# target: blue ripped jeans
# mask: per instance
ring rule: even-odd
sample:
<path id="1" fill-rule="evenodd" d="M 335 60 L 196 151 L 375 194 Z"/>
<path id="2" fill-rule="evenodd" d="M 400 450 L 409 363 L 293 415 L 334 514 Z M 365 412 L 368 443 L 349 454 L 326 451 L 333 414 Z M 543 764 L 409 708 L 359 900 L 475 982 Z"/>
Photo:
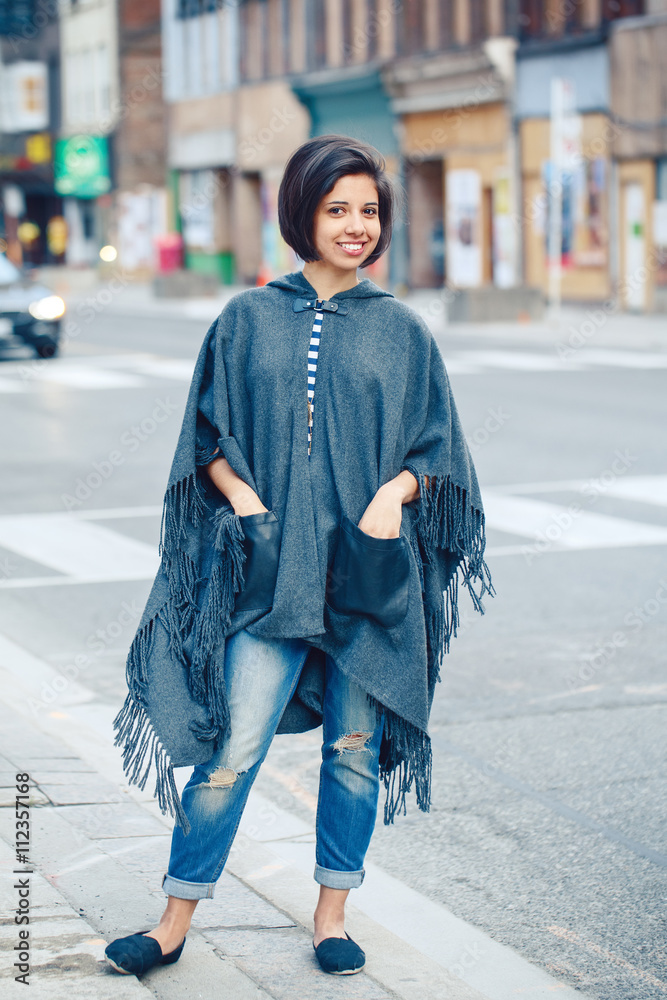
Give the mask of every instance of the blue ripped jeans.
<path id="1" fill-rule="evenodd" d="M 303 639 L 262 639 L 242 629 L 227 640 L 225 650 L 225 675 L 231 719 L 230 737 L 208 763 L 196 766 L 183 792 L 182 803 L 192 829 L 186 837 L 179 826 L 174 827 L 168 873 L 162 882 L 166 895 L 187 899 L 211 898 L 230 851 L 251 787 L 268 750 L 284 710 L 292 695 L 311 646 Z M 375 824 L 379 785 L 379 751 L 383 728 L 362 689 L 342 673 L 327 654 L 323 720 L 323 739 L 316 827 L 316 850 L 315 881 L 330 888 L 347 889 L 360 886 L 364 877 L 363 862 Z"/>

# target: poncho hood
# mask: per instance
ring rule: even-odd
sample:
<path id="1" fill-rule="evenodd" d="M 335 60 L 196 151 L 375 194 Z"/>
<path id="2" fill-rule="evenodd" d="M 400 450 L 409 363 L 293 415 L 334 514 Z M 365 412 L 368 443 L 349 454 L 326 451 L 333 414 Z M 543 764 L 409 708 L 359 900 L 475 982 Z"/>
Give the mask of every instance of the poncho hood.
<path id="1" fill-rule="evenodd" d="M 127 661 L 128 696 L 114 723 L 129 780 L 144 787 L 152 765 L 156 766 L 158 803 L 188 829 L 174 782 L 173 767 L 206 763 L 228 735 L 230 724 L 223 669 L 226 639 L 242 628 L 261 638 L 304 638 L 312 647 L 295 693 L 277 732 L 299 732 L 321 724 L 326 657 L 363 689 L 385 722 L 379 769 L 387 790 L 384 822 L 391 822 L 413 787 L 420 808 L 428 811 L 431 792 L 431 746 L 426 725 L 442 660 L 457 629 L 459 582 L 468 590 L 474 607 L 483 613 L 482 596 L 494 593 L 484 557 L 485 533 L 482 503 L 473 461 L 463 433 L 442 356 L 427 325 L 416 312 L 367 278 L 323 303 L 311 454 L 307 452 L 308 354 L 317 296 L 300 271 L 234 295 L 208 330 L 197 360 L 164 500 L 160 565 Z M 402 507 L 401 532 L 409 551 L 409 596 L 405 619 L 389 628 L 362 614 L 341 614 L 326 602 L 327 581 L 342 518 L 358 523 L 379 487 L 408 468 L 419 483 L 419 496 Z M 236 611 L 234 598 L 244 584 L 243 520 L 211 482 L 205 467 L 221 454 L 282 524 L 282 537 L 273 605 L 269 609 Z"/>
<path id="2" fill-rule="evenodd" d="M 365 277 L 360 279 L 357 285 L 344 291 L 339 292 L 332 296 L 329 301 L 337 301 L 347 299 L 364 299 L 378 297 L 394 297 L 392 293 L 381 288 L 369 278 Z M 266 287 L 274 287 L 294 292 L 301 295 L 318 297 L 316 291 L 300 270 L 269 281 Z"/>

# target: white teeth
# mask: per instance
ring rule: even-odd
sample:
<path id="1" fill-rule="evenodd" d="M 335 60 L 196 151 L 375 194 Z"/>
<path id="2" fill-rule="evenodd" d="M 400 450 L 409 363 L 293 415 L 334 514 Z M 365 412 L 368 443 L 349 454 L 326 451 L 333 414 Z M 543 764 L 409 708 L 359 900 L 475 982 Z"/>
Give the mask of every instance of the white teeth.
<path id="1" fill-rule="evenodd" d="M 340 245 L 347 249 L 355 250 L 359 249 L 364 245 L 361 243 L 341 243 Z"/>

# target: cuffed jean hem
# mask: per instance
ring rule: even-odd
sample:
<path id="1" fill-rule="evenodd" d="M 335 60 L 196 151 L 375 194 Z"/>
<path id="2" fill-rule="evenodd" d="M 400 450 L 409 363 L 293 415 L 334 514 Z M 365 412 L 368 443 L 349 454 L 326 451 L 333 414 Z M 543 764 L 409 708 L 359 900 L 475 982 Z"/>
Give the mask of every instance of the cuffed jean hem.
<path id="1" fill-rule="evenodd" d="M 215 887 L 216 883 L 202 883 L 190 882 L 177 879 L 167 874 L 163 877 L 162 888 L 167 896 L 172 896 L 183 899 L 196 900 L 214 897 Z"/>
<path id="2" fill-rule="evenodd" d="M 364 879 L 365 873 L 364 869 L 358 871 L 348 872 L 326 869 L 316 863 L 314 873 L 314 878 L 316 882 L 327 887 L 338 889 L 348 889 L 360 887 Z"/>

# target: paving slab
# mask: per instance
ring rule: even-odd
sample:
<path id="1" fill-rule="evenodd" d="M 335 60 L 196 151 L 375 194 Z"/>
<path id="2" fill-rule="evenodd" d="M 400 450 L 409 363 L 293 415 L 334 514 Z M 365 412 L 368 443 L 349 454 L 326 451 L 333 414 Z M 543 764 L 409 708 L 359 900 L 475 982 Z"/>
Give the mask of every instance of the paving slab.
<path id="1" fill-rule="evenodd" d="M 65 819 L 93 839 L 104 839 L 120 837 L 156 835 L 165 834 L 165 825 L 132 800 L 123 801 L 123 796 L 117 792 L 115 799 L 103 800 L 95 804 L 63 806 L 54 807 L 56 812 L 62 812 Z"/>
<path id="2" fill-rule="evenodd" d="M 39 783 L 39 788 L 54 806 L 93 805 L 104 803 L 116 803 L 118 799 L 118 791 L 109 783 L 105 783 L 98 777 L 94 777 L 87 783 L 68 784 L 60 783 Z"/>
<path id="3" fill-rule="evenodd" d="M 205 929 L 242 929 L 293 928 L 297 926 L 294 920 L 269 903 L 229 872 L 224 872 L 216 885 L 216 896 L 211 900 L 203 900 L 199 903 L 193 919 L 193 926 Z"/>
<path id="4" fill-rule="evenodd" d="M 392 1000 L 397 994 L 388 992 L 362 971 L 354 976 L 334 977 L 322 971 L 317 963 L 309 936 L 300 928 L 281 929 L 204 931 L 205 938 L 217 946 L 220 951 L 231 958 L 249 976 L 265 988 L 275 1000 L 292 1000 L 296 997 L 312 1000 Z"/>
<path id="5" fill-rule="evenodd" d="M 195 911 L 192 925 L 198 928 L 235 928 L 295 927 L 294 921 L 269 904 L 226 870 L 217 882 L 215 898 L 202 900 Z M 164 836 L 119 838 L 97 842 L 100 849 L 118 862 L 127 870 L 138 876 L 160 902 L 164 903 L 165 897 L 161 887 L 163 877 L 168 865 L 171 837 L 166 832 Z"/>
<path id="6" fill-rule="evenodd" d="M 0 807 L 13 807 L 16 800 L 16 785 L 13 783 L 0 787 Z M 32 786 L 29 793 L 28 803 L 30 807 L 44 805 L 50 803 L 48 797 L 36 787 Z"/>
<path id="7" fill-rule="evenodd" d="M 91 767 L 85 770 L 73 769 L 69 767 L 56 769 L 58 762 L 50 760 L 47 765 L 49 769 L 32 766 L 30 773 L 33 781 L 40 786 L 51 785 L 86 786 L 93 781 L 106 782 Z M 77 763 L 72 758 L 69 763 Z M 111 785 L 116 792 L 115 786 Z"/>
<path id="8" fill-rule="evenodd" d="M 165 896 L 151 893 L 143 881 L 101 850 L 97 840 L 90 839 L 66 819 L 67 809 L 46 807 L 32 811 L 34 853 L 39 859 L 41 878 L 52 886 L 75 914 L 85 918 L 88 937 L 97 951 L 84 952 L 75 969 L 70 952 L 72 944 L 64 926 L 60 926 L 61 939 L 53 944 L 61 949 L 61 958 L 55 968 L 57 972 L 95 981 L 86 983 L 86 992 L 72 995 L 96 999 L 108 995 L 97 990 L 99 977 L 109 982 L 108 996 L 113 996 L 113 987 L 120 983 L 120 997 L 127 979 L 139 983 L 134 977 L 123 977 L 112 971 L 102 957 L 106 943 L 116 937 L 144 930 L 156 924 L 163 909 Z M 197 928 L 192 928 L 182 959 L 172 967 L 155 969 L 141 979 L 142 996 L 146 995 L 146 988 L 160 1000 L 175 1000 L 180 997 L 195 1000 L 220 1000 L 220 996 L 243 1000 L 269 1000 L 269 996 L 250 979 L 233 961 L 218 954 L 213 945 L 205 940 Z M 0 810 L 0 837 L 7 842 L 12 842 L 14 810 Z M 44 964 L 35 963 L 35 970 L 44 975 Z M 13 853 L 6 847 L 10 861 Z"/>
<path id="9" fill-rule="evenodd" d="M 15 714 L 0 702 L 1 736 L 0 746 L 5 757 L 19 770 L 25 770 L 29 765 L 50 763 L 60 757 L 64 759 L 71 759 L 74 755 L 65 755 L 65 749 L 59 742 L 48 735 L 35 726 L 30 729 L 30 739 L 27 738 L 26 729 L 16 718 Z"/>
<path id="10" fill-rule="evenodd" d="M 161 833 L 149 836 L 134 836 L 103 839 L 97 839 L 96 843 L 100 850 L 120 863 L 125 869 L 141 878 L 151 890 L 160 887 L 162 876 L 165 872 L 170 850 L 171 835 L 164 829 Z"/>
<path id="11" fill-rule="evenodd" d="M 104 959 L 105 940 L 93 928 L 46 879 L 38 870 L 29 875 L 15 876 L 29 879 L 31 907 L 29 931 L 30 955 L 29 996 L 57 1000 L 149 1000 L 152 994 L 134 977 L 113 977 L 108 974 L 108 964 Z M 13 968 L 19 928 L 14 923 L 11 915 L 15 909 L 17 897 L 12 876 L 14 865 L 14 851 L 0 840 L 0 867 L 3 875 L 0 886 L 0 905 L 3 916 L 0 926 L 0 948 L 3 958 L 0 974 L 0 995 L 6 1000 L 25 996 L 25 985 L 14 978 L 20 972 Z"/>
<path id="12" fill-rule="evenodd" d="M 244 973 L 234 961 L 226 957 L 200 934 L 196 932 L 189 935 L 182 957 L 176 965 L 151 970 L 141 981 L 150 989 L 159 1000 L 273 1000 L 273 995 L 268 993 Z M 294 993 L 293 1000 L 297 1000 L 298 995 Z M 307 1000 L 302 995 L 298 1000 Z"/>
<path id="13" fill-rule="evenodd" d="M 43 775 L 57 774 L 63 781 L 77 781 L 80 774 L 94 774 L 98 772 L 80 758 L 74 755 L 63 757 L 55 753 L 45 756 L 17 755 L 18 763 L 28 771 L 37 783 Z"/>

